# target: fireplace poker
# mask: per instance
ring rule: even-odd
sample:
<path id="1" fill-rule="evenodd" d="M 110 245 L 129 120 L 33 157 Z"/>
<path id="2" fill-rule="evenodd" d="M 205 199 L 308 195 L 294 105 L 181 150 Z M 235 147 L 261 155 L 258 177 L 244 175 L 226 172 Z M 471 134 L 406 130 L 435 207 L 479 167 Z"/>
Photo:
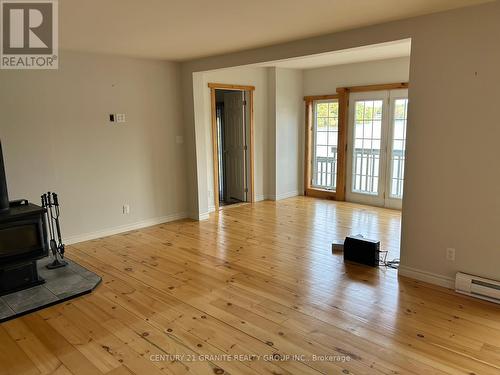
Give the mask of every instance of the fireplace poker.
<path id="1" fill-rule="evenodd" d="M 63 267 L 67 265 L 67 262 L 63 260 L 64 258 L 65 246 L 62 241 L 62 237 L 59 219 L 60 215 L 60 211 L 58 197 L 56 193 L 47 192 L 49 193 L 42 195 L 42 206 L 47 209 L 47 221 L 50 238 L 50 247 L 54 258 L 53 262 L 47 265 L 47 269 L 53 269 Z M 57 242 L 56 239 L 56 234 L 57 236 Z"/>

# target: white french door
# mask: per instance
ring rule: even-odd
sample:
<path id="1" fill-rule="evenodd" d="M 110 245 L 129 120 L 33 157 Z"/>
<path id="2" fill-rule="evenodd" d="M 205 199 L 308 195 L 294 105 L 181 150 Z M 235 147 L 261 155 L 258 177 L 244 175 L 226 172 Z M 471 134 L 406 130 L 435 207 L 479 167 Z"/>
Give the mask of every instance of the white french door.
<path id="1" fill-rule="evenodd" d="M 350 95 L 348 134 L 346 199 L 351 202 L 400 209 L 403 195 L 406 131 L 408 102 L 407 95 L 407 90 L 393 90 L 391 91 L 383 91 L 356 93 Z"/>

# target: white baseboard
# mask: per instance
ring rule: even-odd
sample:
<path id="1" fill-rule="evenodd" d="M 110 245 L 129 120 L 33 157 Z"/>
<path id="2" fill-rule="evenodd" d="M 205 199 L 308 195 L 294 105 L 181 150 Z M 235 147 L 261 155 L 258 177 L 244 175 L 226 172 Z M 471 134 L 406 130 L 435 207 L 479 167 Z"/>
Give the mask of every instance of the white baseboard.
<path id="1" fill-rule="evenodd" d="M 401 265 L 398 271 L 398 275 L 404 276 L 410 278 L 436 285 L 450 289 L 455 289 L 455 280 L 452 278 L 446 276 L 440 275 L 417 269 Z"/>
<path id="2" fill-rule="evenodd" d="M 300 195 L 300 192 L 298 191 L 290 191 L 292 192 L 283 193 L 275 195 L 271 195 L 267 198 L 271 200 L 277 201 L 293 197 Z"/>
<path id="3" fill-rule="evenodd" d="M 207 213 L 200 213 L 198 216 L 198 221 L 208 220 L 209 218 L 209 212 L 205 212 Z"/>
<path id="4" fill-rule="evenodd" d="M 93 232 L 67 237 L 64 242 L 69 245 L 77 243 L 91 240 L 109 236 L 126 232 L 160 224 L 177 220 L 183 219 L 188 217 L 188 213 L 177 213 L 161 217 L 143 220 L 138 222 L 105 229 Z"/>
<path id="5" fill-rule="evenodd" d="M 210 206 L 208 209 L 208 213 L 212 213 L 215 212 L 215 206 Z"/>

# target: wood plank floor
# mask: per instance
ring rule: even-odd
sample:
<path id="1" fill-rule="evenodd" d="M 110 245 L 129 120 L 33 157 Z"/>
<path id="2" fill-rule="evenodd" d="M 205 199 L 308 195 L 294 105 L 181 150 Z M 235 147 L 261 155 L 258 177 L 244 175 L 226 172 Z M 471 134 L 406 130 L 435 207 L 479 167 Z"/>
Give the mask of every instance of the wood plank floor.
<path id="1" fill-rule="evenodd" d="M 331 255 L 331 242 L 351 233 L 362 233 L 369 237 L 380 238 L 384 248 L 397 255 L 399 244 L 400 214 L 395 211 L 300 197 L 278 202 L 265 202 L 226 209 L 203 222 L 179 221 L 71 246 L 68 250 L 68 257 L 103 276 L 103 282 L 94 293 L 0 325 L 0 374 L 110 374 L 402 374 L 500 374 L 500 308 L 496 305 L 457 295 L 451 291 L 399 277 L 393 269 L 372 269 L 343 263 L 341 255 Z"/>

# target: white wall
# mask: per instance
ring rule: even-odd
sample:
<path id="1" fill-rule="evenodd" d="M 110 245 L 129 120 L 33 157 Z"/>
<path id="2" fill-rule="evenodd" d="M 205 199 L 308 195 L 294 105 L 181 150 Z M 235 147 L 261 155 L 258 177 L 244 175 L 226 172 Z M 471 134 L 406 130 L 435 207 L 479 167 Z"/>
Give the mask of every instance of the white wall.
<path id="1" fill-rule="evenodd" d="M 498 20 L 500 12 L 500 1 L 496 2 L 357 29 L 256 49 L 183 63 L 183 86 L 188 95 L 192 89 L 192 72 L 282 59 L 410 38 L 412 42 L 409 99 L 410 100 L 405 191 L 403 206 L 401 266 L 400 273 L 450 287 L 456 270 L 498 279 L 498 265 L 500 261 L 500 242 L 496 233 L 500 223 L 500 207 L 498 196 L 499 175 L 495 171 L 494 161 L 498 159 L 498 141 L 500 134 L 497 109 L 500 98 L 499 87 L 495 83 L 500 81 L 500 49 L 496 48 L 500 27 Z M 455 263 L 446 260 L 446 247 L 454 247 L 457 251 Z M 187 132 L 195 127 L 188 117 Z M 186 95 L 186 107 L 192 106 L 192 99 Z"/>
<path id="2" fill-rule="evenodd" d="M 254 97 L 254 184 L 256 200 L 261 200 L 268 195 L 266 181 L 268 174 L 268 101 L 268 68 L 243 67 L 194 74 L 193 88 L 194 102 L 194 114 L 196 125 L 196 145 L 197 163 L 199 167 L 197 176 L 199 192 L 198 196 L 199 202 L 198 213 L 194 212 L 191 217 L 203 219 L 207 217 L 208 212 L 212 211 L 214 206 L 213 163 L 211 126 L 211 101 L 208 83 L 222 83 L 255 86 Z"/>
<path id="3" fill-rule="evenodd" d="M 268 154 L 269 156 L 267 160 L 268 170 L 267 193 L 265 199 L 275 200 L 277 193 L 277 178 L 276 174 L 277 162 L 277 150 L 276 146 L 277 138 L 276 114 L 277 94 L 276 86 L 277 84 L 277 69 L 272 67 L 268 69 L 268 125 Z"/>
<path id="4" fill-rule="evenodd" d="M 304 95 L 322 95 L 335 94 L 337 88 L 342 87 L 388 83 L 409 82 L 410 57 L 404 57 L 402 58 L 381 60 L 366 62 L 310 69 L 304 71 Z"/>
<path id="5" fill-rule="evenodd" d="M 290 69 L 276 68 L 275 90 L 276 102 L 275 110 L 276 142 L 276 192 L 273 198 L 277 200 L 303 194 L 304 132 L 303 74 L 302 70 Z"/>
<path id="6" fill-rule="evenodd" d="M 41 193 L 51 190 L 59 193 L 62 206 L 62 228 L 65 239 L 76 240 L 144 224 L 185 216 L 187 211 L 185 146 L 176 142 L 176 136 L 184 134 L 179 97 L 180 85 L 180 65 L 173 63 L 78 53 L 62 53 L 59 71 L 0 71 L 0 135 L 3 145 L 10 199 L 27 198 L 38 204 Z M 125 113 L 128 121 L 122 125 L 110 125 L 108 118 L 109 113 Z M 131 205 L 131 215 L 122 215 L 122 206 L 125 202 Z"/>

